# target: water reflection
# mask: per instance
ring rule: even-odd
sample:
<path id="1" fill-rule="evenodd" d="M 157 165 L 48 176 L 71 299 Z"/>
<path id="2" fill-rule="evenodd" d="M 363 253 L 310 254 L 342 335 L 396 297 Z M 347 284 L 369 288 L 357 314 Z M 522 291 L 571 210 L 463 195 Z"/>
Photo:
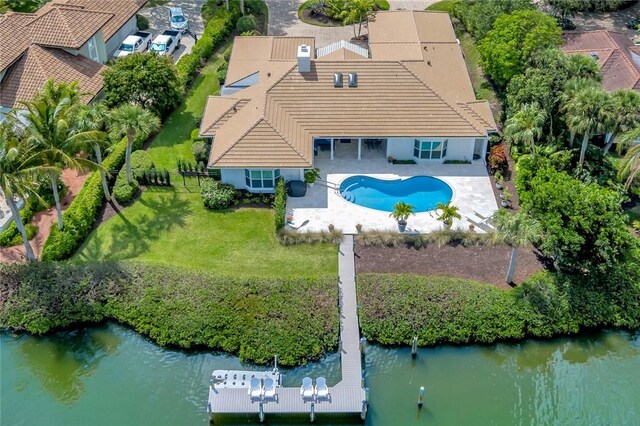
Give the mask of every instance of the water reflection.
<path id="1" fill-rule="evenodd" d="M 14 363 L 17 369 L 27 369 L 49 394 L 59 401 L 65 404 L 71 404 L 79 399 L 85 391 L 84 379 L 95 372 L 103 359 L 116 351 L 121 341 L 117 335 L 103 327 L 101 328 L 80 329 L 70 332 L 57 333 L 42 337 L 34 337 L 24 336 L 20 338 L 18 349 L 14 355 Z"/>

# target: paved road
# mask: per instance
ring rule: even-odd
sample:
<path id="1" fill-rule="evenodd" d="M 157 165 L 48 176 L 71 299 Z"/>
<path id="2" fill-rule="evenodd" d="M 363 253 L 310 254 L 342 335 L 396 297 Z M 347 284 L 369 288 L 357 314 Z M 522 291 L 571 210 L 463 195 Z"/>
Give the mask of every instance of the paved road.
<path id="1" fill-rule="evenodd" d="M 316 47 L 322 47 L 340 40 L 350 40 L 354 35 L 353 30 L 353 26 L 339 27 L 324 27 L 311 25 L 304 23 L 298 19 L 297 12 L 300 5 L 305 0 L 265 0 L 269 8 L 269 35 L 310 36 L 316 37 Z M 424 10 L 427 6 L 436 2 L 436 0 L 390 0 L 391 9 Z M 366 33 L 366 29 L 362 32 Z"/>
<path id="2" fill-rule="evenodd" d="M 174 6 L 182 7 L 183 11 L 189 22 L 190 28 L 198 37 L 202 35 L 204 30 L 204 26 L 201 15 L 201 9 L 206 0 L 177 0 L 168 2 L 166 5 L 151 7 L 146 7 L 141 10 L 140 14 L 149 19 L 150 30 L 154 36 L 161 33 L 165 30 L 169 29 L 169 7 Z M 182 40 L 181 47 L 173 54 L 175 62 L 183 55 L 191 52 L 195 41 L 190 35 L 184 34 Z"/>

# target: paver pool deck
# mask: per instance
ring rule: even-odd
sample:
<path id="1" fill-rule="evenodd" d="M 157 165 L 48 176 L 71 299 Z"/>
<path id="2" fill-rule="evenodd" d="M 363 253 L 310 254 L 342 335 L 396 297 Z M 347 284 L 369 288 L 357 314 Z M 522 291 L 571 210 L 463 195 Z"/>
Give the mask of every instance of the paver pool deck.
<path id="1" fill-rule="evenodd" d="M 415 176 L 433 176 L 446 182 L 453 190 L 452 204 L 459 207 L 462 219 L 453 221 L 453 229 L 467 230 L 469 225 L 468 218 L 479 223 L 480 219 L 476 212 L 485 217 L 491 216 L 498 208 L 489 177 L 482 161 L 467 165 L 453 164 L 432 164 L 398 165 L 389 164 L 385 159 L 356 160 L 350 159 L 336 159 L 332 160 L 316 160 L 316 166 L 320 169 L 321 179 L 328 182 L 328 186 L 318 183 L 307 190 L 306 196 L 298 198 L 289 197 L 287 203 L 287 214 L 293 216 L 291 227 L 296 228 L 301 232 L 327 231 L 330 224 L 346 233 L 356 233 L 356 224 L 361 224 L 364 230 L 397 230 L 397 225 L 394 219 L 390 218 L 388 212 L 367 208 L 345 200 L 335 188 L 346 178 L 356 175 L 366 175 L 381 179 L 403 179 Z M 442 222 L 436 220 L 437 214 L 433 211 L 414 214 L 408 220 L 407 231 L 425 233 L 432 232 L 443 228 Z M 475 228 L 479 232 L 483 232 L 480 228 Z"/>

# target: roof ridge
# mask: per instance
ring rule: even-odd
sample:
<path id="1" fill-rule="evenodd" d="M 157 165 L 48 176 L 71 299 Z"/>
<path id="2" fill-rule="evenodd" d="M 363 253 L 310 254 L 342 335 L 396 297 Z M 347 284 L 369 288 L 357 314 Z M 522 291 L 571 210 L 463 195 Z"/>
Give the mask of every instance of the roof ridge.
<path id="1" fill-rule="evenodd" d="M 297 153 L 300 158 L 306 161 L 308 161 L 291 143 L 283 134 L 276 129 L 270 121 L 265 117 L 263 117 L 263 121 L 271 127 L 285 142 L 288 145 Z"/>
<path id="2" fill-rule="evenodd" d="M 460 114 L 459 110 L 446 100 L 425 82 L 423 80 L 407 67 L 406 67 L 402 61 L 396 61 L 421 83 L 433 93 L 434 95 L 448 106 L 465 121 L 470 125 L 477 131 L 482 132 L 486 132 L 486 129 L 479 129 L 465 117 L 461 114 Z"/>
<path id="3" fill-rule="evenodd" d="M 263 120 L 263 117 L 259 116 L 254 124 L 251 126 L 242 134 L 225 150 L 213 161 L 210 160 L 209 163 L 214 163 L 218 161 L 223 157 L 234 147 L 252 130 Z M 215 145 L 215 140 L 214 143 Z"/>

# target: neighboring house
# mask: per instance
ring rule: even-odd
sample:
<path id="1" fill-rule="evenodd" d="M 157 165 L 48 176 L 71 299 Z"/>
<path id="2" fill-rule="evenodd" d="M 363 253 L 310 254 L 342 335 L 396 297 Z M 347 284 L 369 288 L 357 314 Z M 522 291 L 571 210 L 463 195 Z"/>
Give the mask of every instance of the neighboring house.
<path id="1" fill-rule="evenodd" d="M 136 30 L 136 14 L 147 0 L 112 0 L 104 1 L 82 0 L 55 0 L 46 4 L 34 14 L 16 13 L 10 12 L 0 16 L 0 47 L 0 111 L 21 106 L 20 102 L 29 101 L 44 85 L 48 79 L 53 78 L 59 82 L 79 81 L 81 90 L 88 94 L 83 100 L 89 102 L 99 94 L 103 86 L 101 73 L 107 60 L 128 34 Z"/>
<path id="2" fill-rule="evenodd" d="M 605 90 L 610 91 L 621 89 L 631 89 L 640 90 L 640 46 L 635 45 L 626 34 L 618 32 L 602 30 L 575 32 L 568 32 L 564 34 L 564 44 L 562 48 L 566 53 L 587 55 L 595 58 L 601 68 L 602 76 L 602 85 Z"/>
<path id="3" fill-rule="evenodd" d="M 272 192 L 278 176 L 293 180 L 302 179 L 304 170 L 317 166 L 317 159 L 359 161 L 392 157 L 399 160 L 413 160 L 426 166 L 447 160 L 484 161 L 488 145 L 488 135 L 497 129 L 488 102 L 476 100 L 463 56 L 447 13 L 395 11 L 378 13 L 369 23 L 369 49 L 343 41 L 316 50 L 313 38 L 279 37 L 236 37 L 222 94 L 208 98 L 200 128 L 200 135 L 213 139 L 208 168 L 220 169 L 223 181 L 254 192 Z"/>

